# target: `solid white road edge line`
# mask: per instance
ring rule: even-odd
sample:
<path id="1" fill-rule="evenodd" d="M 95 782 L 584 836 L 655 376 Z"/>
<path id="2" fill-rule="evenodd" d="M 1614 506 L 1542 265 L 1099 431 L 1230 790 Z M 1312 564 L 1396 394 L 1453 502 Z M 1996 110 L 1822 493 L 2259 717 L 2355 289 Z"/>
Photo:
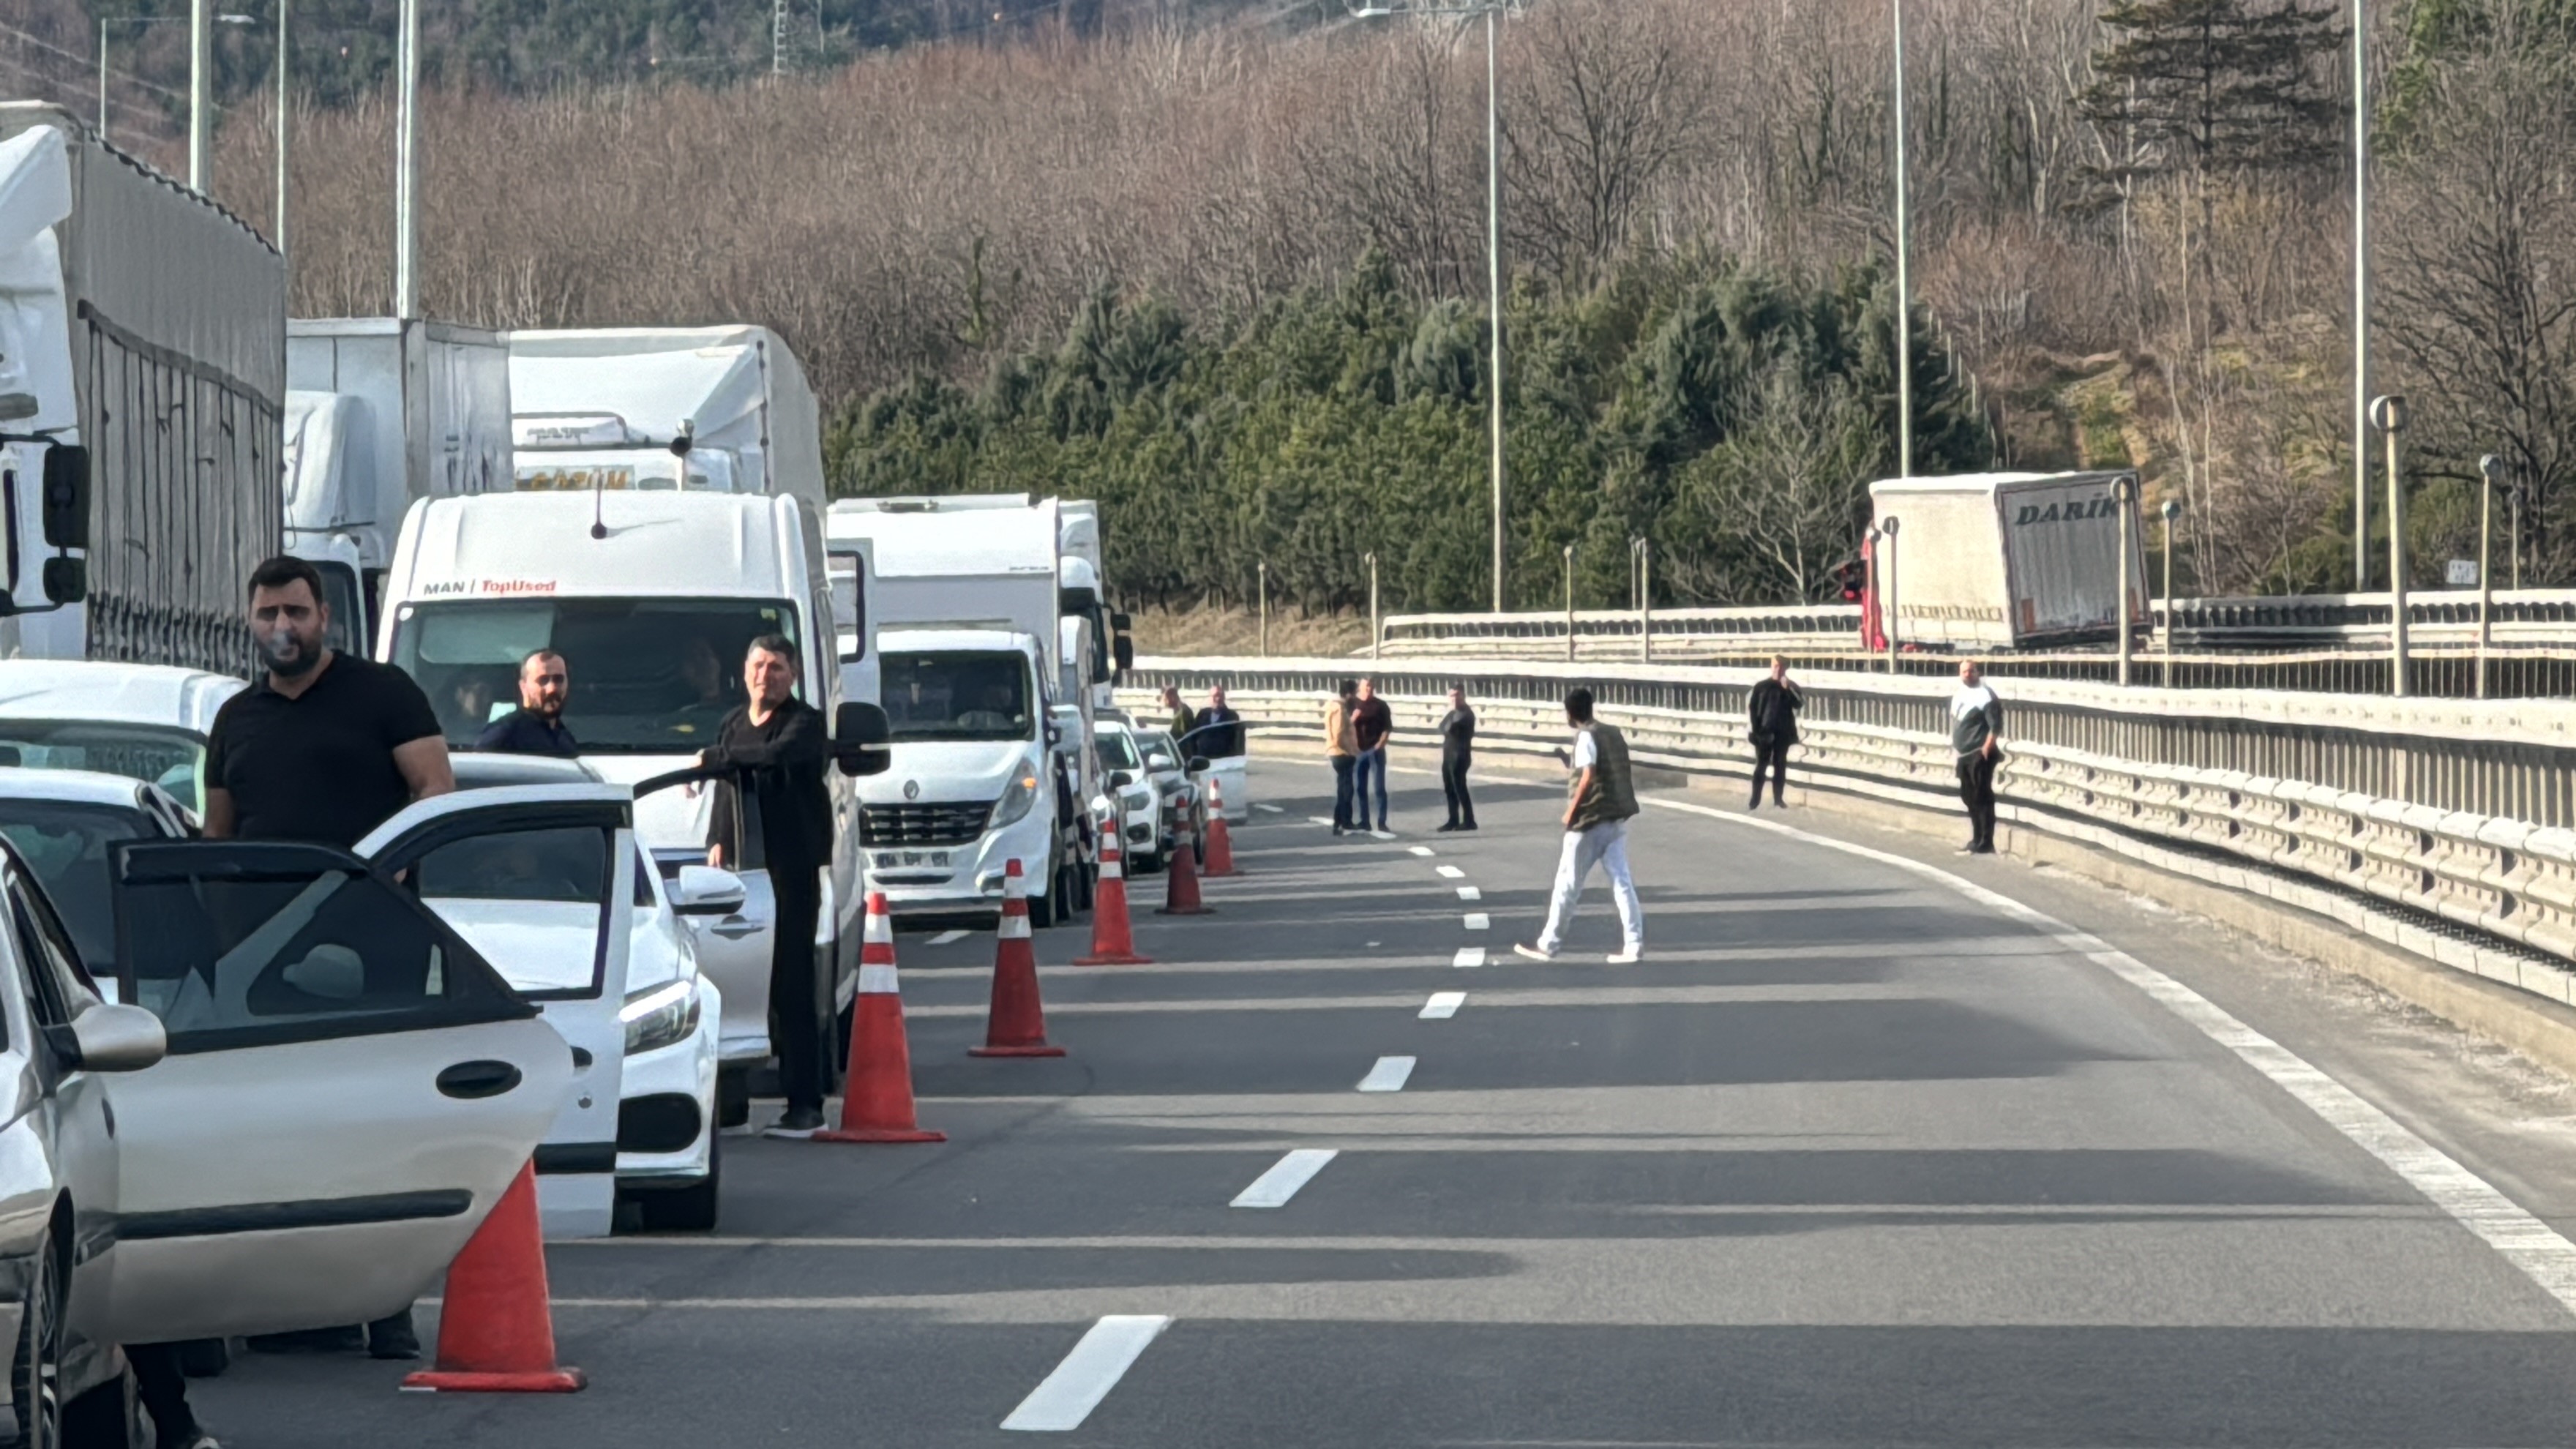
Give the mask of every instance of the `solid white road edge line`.
<path id="1" fill-rule="evenodd" d="M 1448 864 L 1442 864 L 1435 867 L 1436 873 L 1447 879 L 1462 879 L 1465 874 L 1462 868 Z"/>
<path id="2" fill-rule="evenodd" d="M 1464 913 L 1463 920 L 1464 929 L 1471 931 L 1484 931 L 1490 929 L 1490 917 L 1486 912 Z"/>
<path id="3" fill-rule="evenodd" d="M 1457 891 L 1458 898 L 1463 901 L 1481 901 L 1481 895 L 1480 888 L 1473 886 L 1458 886 Z"/>
<path id="4" fill-rule="evenodd" d="M 1335 1149 L 1297 1149 L 1289 1152 L 1233 1199 L 1228 1206 L 1236 1208 L 1269 1209 L 1283 1207 L 1338 1154 Z"/>
<path id="5" fill-rule="evenodd" d="M 1356 1090 L 1363 1092 L 1397 1092 L 1404 1087 L 1416 1063 L 1414 1056 L 1390 1056 L 1379 1058 L 1370 1071 L 1357 1085 Z"/>
<path id="6" fill-rule="evenodd" d="M 938 933 L 924 943 L 928 946 L 943 946 L 965 938 L 971 933 L 960 929 L 952 929 Z"/>
<path id="7" fill-rule="evenodd" d="M 1460 968 L 1481 967 L 1486 964 L 1487 948 L 1480 946 L 1459 948 L 1453 960 L 1453 966 Z"/>
<path id="8" fill-rule="evenodd" d="M 1147 1345 L 1170 1325 L 1172 1318 L 1160 1315 L 1108 1315 L 1097 1321 L 1048 1377 L 1028 1395 L 1000 1425 L 1003 1430 L 1038 1431 L 1068 1431 L 1078 1428 L 1125 1374 Z"/>
<path id="9" fill-rule="evenodd" d="M 1452 1018 L 1463 1005 L 1466 999 L 1466 993 L 1462 991 L 1445 991 L 1432 994 L 1418 1015 L 1419 1019 L 1432 1020 L 1443 1020 Z"/>
<path id="10" fill-rule="evenodd" d="M 2002 894 L 1934 866 L 1891 853 L 1783 825 L 1684 802 L 1652 799 L 1648 803 L 1776 833 L 1893 866 L 1938 882 L 1979 903 L 2049 932 L 2065 949 L 2078 953 L 2125 981 L 2248 1064 L 2410 1184 L 2430 1202 L 2489 1245 L 2570 1311 L 2576 1314 L 2576 1246 L 2472 1172 L 2348 1088 L 2181 983 L 2094 936 Z"/>

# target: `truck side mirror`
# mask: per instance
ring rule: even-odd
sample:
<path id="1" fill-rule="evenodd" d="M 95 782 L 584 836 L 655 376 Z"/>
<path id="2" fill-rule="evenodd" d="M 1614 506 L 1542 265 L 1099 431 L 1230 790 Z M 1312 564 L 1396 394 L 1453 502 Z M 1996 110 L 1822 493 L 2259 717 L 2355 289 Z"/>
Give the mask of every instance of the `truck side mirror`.
<path id="1" fill-rule="evenodd" d="M 41 516 L 43 540 L 48 546 L 59 549 L 86 549 L 89 545 L 91 474 L 90 452 L 84 445 L 56 444 L 48 449 L 43 462 Z M 48 593 L 52 593 L 51 570 L 47 579 Z M 71 602 L 56 595 L 56 602 Z"/>
<path id="2" fill-rule="evenodd" d="M 84 601 L 88 595 L 85 559 L 66 555 L 59 555 L 45 559 L 42 572 L 42 585 L 49 603 L 65 605 Z"/>
<path id="3" fill-rule="evenodd" d="M 1113 639 L 1113 655 L 1117 668 L 1122 671 L 1130 670 L 1134 667 L 1135 653 L 1132 639 L 1122 632 Z"/>
<path id="4" fill-rule="evenodd" d="M 835 712 L 833 754 L 836 767 L 846 776 L 863 777 L 883 773 L 890 765 L 890 723 L 883 709 L 876 704 L 855 701 L 842 703 Z"/>

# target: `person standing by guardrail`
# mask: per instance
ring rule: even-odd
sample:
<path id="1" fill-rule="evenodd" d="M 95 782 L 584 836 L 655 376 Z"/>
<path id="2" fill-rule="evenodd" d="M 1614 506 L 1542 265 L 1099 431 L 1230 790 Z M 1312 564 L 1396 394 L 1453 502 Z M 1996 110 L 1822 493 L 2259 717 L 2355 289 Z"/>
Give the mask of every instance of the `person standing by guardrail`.
<path id="1" fill-rule="evenodd" d="M 1958 854 L 1989 854 L 1994 851 L 1995 810 L 1994 777 L 1999 758 L 1999 746 L 2003 725 L 2003 710 L 1998 695 L 1982 681 L 1980 667 L 1973 661 L 1962 661 L 1959 671 L 1960 686 L 1950 700 L 1960 793 L 1972 823 L 1972 837 Z"/>
<path id="2" fill-rule="evenodd" d="M 1623 931 L 1623 949 L 1607 958 L 1610 964 L 1633 964 L 1643 958 L 1643 917 L 1625 849 L 1628 821 L 1638 813 L 1625 740 L 1617 729 L 1594 720 L 1594 698 L 1588 689 L 1576 688 L 1565 696 L 1565 714 L 1576 732 L 1569 765 L 1573 773 L 1563 817 L 1565 832 L 1547 923 L 1535 944 L 1516 943 L 1513 950 L 1523 958 L 1552 961 L 1561 945 L 1585 882 L 1596 862 L 1607 872 Z"/>
<path id="3" fill-rule="evenodd" d="M 1356 681 L 1345 679 L 1338 684 L 1337 697 L 1327 705 L 1324 718 L 1324 733 L 1327 755 L 1335 776 L 1335 801 L 1332 823 L 1333 834 L 1340 837 L 1350 829 L 1355 767 L 1358 752 L 1351 723 Z"/>
<path id="4" fill-rule="evenodd" d="M 1468 793 L 1467 777 L 1472 761 L 1472 745 L 1476 721 L 1474 712 L 1468 707 L 1462 686 L 1449 690 L 1450 709 L 1439 724 L 1442 741 L 1441 777 L 1449 816 L 1441 831 L 1477 830 L 1472 801 Z"/>
<path id="5" fill-rule="evenodd" d="M 1752 688 L 1749 704 L 1750 741 L 1756 753 L 1749 809 L 1758 809 L 1767 769 L 1772 783 L 1775 806 L 1785 807 L 1786 761 L 1789 748 L 1798 741 L 1796 714 L 1803 706 L 1803 691 L 1788 678 L 1786 658 L 1774 655 L 1770 662 L 1770 675 Z"/>
<path id="6" fill-rule="evenodd" d="M 1357 682 L 1357 699 L 1349 712 L 1357 750 L 1354 790 L 1359 830 L 1371 830 L 1369 805 L 1372 789 L 1375 797 L 1375 830 L 1389 831 L 1387 791 L 1387 747 L 1392 731 L 1391 711 L 1385 701 L 1375 696 L 1373 679 L 1363 678 Z"/>

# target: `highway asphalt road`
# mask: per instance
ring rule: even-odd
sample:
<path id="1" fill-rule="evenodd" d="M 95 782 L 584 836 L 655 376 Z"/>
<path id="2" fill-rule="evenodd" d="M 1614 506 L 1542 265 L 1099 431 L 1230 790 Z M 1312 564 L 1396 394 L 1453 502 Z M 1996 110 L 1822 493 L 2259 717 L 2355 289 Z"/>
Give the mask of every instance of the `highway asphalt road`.
<path id="1" fill-rule="evenodd" d="M 1439 835 L 1436 781 L 1399 772 L 1396 840 L 1329 837 L 1321 769 L 1258 762 L 1239 878 L 1207 884 L 1213 916 L 1137 919 L 1150 968 L 1071 968 L 1088 928 L 1039 933 L 1050 1031 L 1063 1060 L 976 1060 L 992 939 L 899 938 L 922 1112 L 946 1145 L 858 1148 L 729 1139 L 723 1233 L 558 1245 L 549 1256 L 562 1357 L 592 1375 L 587 1393 L 551 1399 L 398 1395 L 399 1365 L 254 1356 L 196 1394 L 233 1449 L 665 1444 L 981 1446 L 1026 1441 L 1006 1420 L 1072 1444 L 1129 1446 L 1644 1445 L 2566 1445 L 2576 1433 L 2576 1166 L 2567 1085 L 2356 987 L 2190 920 L 2047 874 L 1796 810 L 1754 818 L 1858 842 L 1877 856 L 1698 810 L 1733 796 L 1661 794 L 1632 830 L 1651 955 L 1631 968 L 1603 964 L 1617 933 L 1597 882 L 1567 955 L 1544 967 L 1509 954 L 1535 931 L 1556 849 L 1554 790 L 1490 783 L 1478 835 Z"/>

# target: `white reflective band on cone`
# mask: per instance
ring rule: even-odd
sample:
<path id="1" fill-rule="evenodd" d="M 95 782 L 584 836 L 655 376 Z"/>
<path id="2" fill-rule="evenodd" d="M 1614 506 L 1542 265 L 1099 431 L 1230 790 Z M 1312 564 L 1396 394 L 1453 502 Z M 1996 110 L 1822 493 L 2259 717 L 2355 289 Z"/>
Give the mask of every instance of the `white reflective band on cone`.
<path id="1" fill-rule="evenodd" d="M 863 945 L 893 945 L 893 936 L 890 920 L 885 916 L 871 912 L 865 919 L 863 927 Z"/>
<path id="2" fill-rule="evenodd" d="M 893 964 L 862 964 L 858 978 L 858 993 L 863 994 L 895 995 L 899 993 L 897 969 Z"/>
<path id="3" fill-rule="evenodd" d="M 1120 859 L 1113 853 L 1103 858 L 1099 865 L 1099 879 L 1123 879 L 1123 869 Z"/>
<path id="4" fill-rule="evenodd" d="M 1005 914 L 1000 921 L 999 938 L 1004 940 L 1021 939 L 1031 939 L 1031 929 L 1027 917 L 1022 914 Z"/>
<path id="5" fill-rule="evenodd" d="M 1018 861 L 1012 860 L 1006 867 L 1004 883 L 1006 900 L 1021 900 L 1027 897 L 1027 877 L 1021 872 Z"/>

